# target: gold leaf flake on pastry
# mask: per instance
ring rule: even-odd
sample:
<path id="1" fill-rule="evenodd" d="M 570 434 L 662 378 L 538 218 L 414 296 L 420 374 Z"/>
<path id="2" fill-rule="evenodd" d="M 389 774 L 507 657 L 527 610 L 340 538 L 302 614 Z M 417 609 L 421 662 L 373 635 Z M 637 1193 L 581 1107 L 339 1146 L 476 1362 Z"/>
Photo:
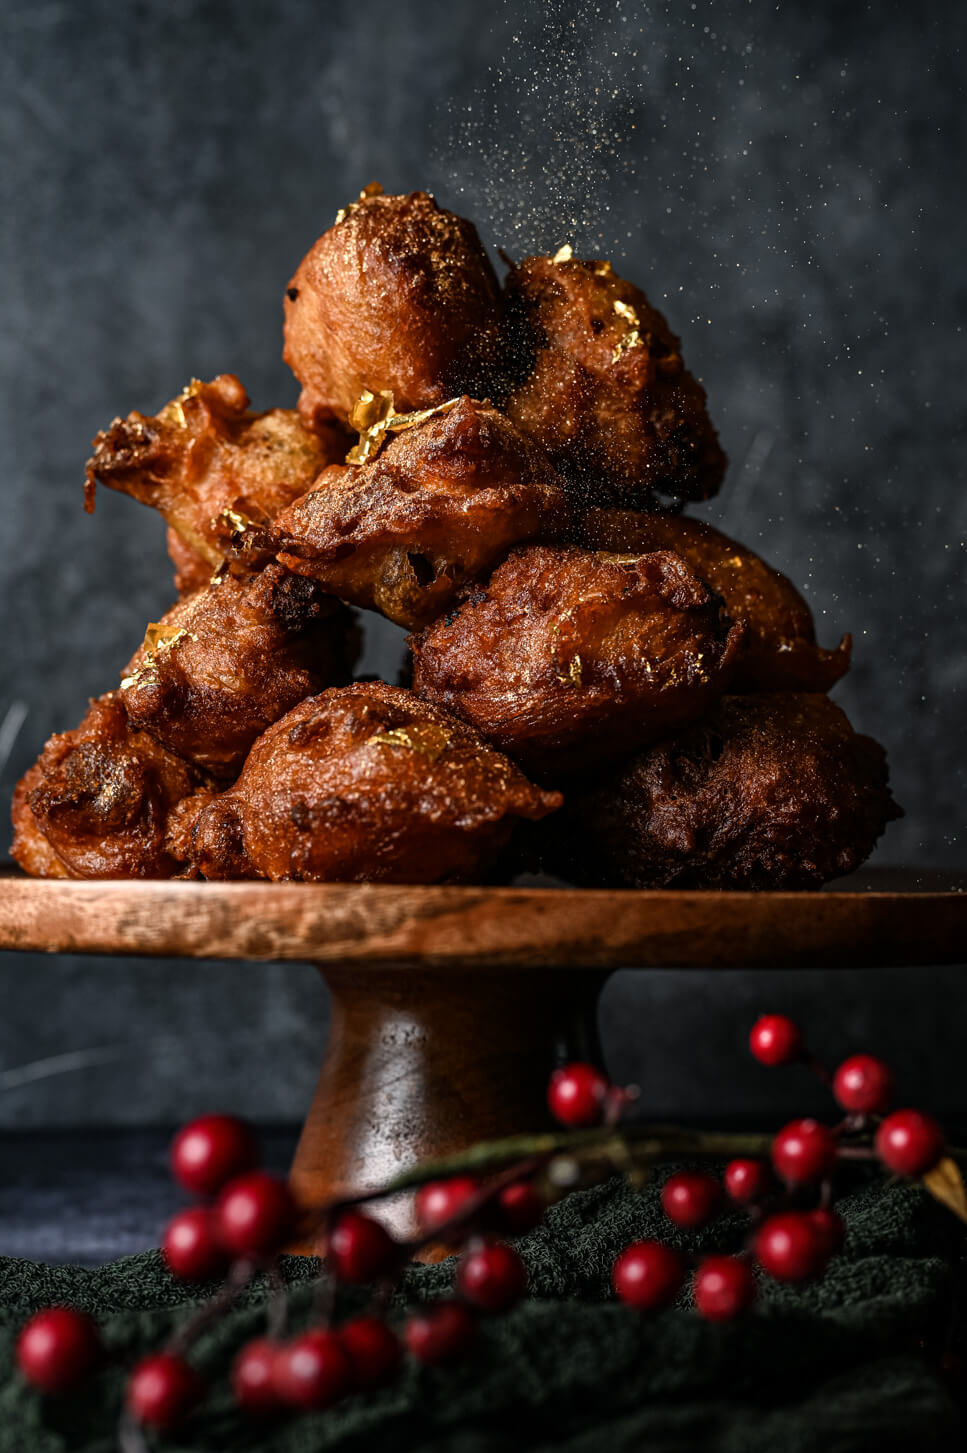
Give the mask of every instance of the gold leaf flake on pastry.
<path id="1" fill-rule="evenodd" d="M 350 422 L 357 430 L 365 419 L 372 417 L 372 422 L 361 429 L 359 440 L 346 456 L 347 464 L 365 464 L 377 455 L 389 433 L 396 434 L 418 426 L 435 416 L 447 413 L 460 401 L 458 396 L 426 409 L 399 414 L 393 413 L 393 394 L 385 391 L 377 395 L 367 389 L 350 412 Z"/>
<path id="2" fill-rule="evenodd" d="M 615 299 L 613 305 L 614 310 L 627 325 L 627 331 L 618 341 L 613 351 L 612 360 L 616 362 L 624 351 L 641 344 L 642 340 L 639 332 L 640 321 L 635 308 L 619 299 Z"/>
<path id="3" fill-rule="evenodd" d="M 382 390 L 376 392 L 366 389 L 361 395 L 349 413 L 349 424 L 362 435 L 394 414 L 394 397 L 392 391 Z"/>
<path id="4" fill-rule="evenodd" d="M 204 381 L 193 377 L 177 397 L 168 404 L 159 414 L 159 418 L 167 418 L 174 421 L 181 428 L 188 427 L 183 405 L 190 400 L 198 395 L 205 387 Z"/>
<path id="5" fill-rule="evenodd" d="M 364 201 L 371 197 L 382 195 L 385 190 L 380 183 L 373 181 L 365 186 L 361 191 L 357 199 L 338 211 L 334 221 L 334 225 L 340 224 Z"/>
<path id="6" fill-rule="evenodd" d="M 565 673 L 558 673 L 558 679 L 562 684 L 574 686 L 582 685 L 583 669 L 581 658 L 579 654 L 575 654 L 571 659 Z"/>
<path id="7" fill-rule="evenodd" d="M 363 464 L 378 451 L 385 439 L 387 421 L 394 413 L 394 399 L 392 391 L 384 390 L 375 392 L 367 389 L 361 395 L 349 413 L 349 423 L 361 436 L 346 456 L 346 464 Z"/>
<path id="8" fill-rule="evenodd" d="M 573 259 L 573 247 L 569 244 L 563 244 L 552 257 L 552 262 L 556 264 L 562 263 Z"/>
<path id="9" fill-rule="evenodd" d="M 160 623 L 150 622 L 146 630 L 144 644 L 147 650 L 156 654 L 170 650 L 185 638 L 195 639 L 194 635 L 182 627 L 166 626 Z"/>
<path id="10" fill-rule="evenodd" d="M 386 422 L 386 428 L 388 432 L 397 433 L 422 424 L 431 417 L 445 414 L 455 407 L 460 400 L 458 395 L 437 405 L 425 409 L 402 414 L 391 415 Z"/>
<path id="11" fill-rule="evenodd" d="M 247 531 L 256 527 L 256 522 L 241 511 L 231 506 L 225 506 L 211 521 L 212 527 L 217 530 L 221 526 L 225 525 L 229 527 L 231 540 L 234 542 Z"/>
<path id="12" fill-rule="evenodd" d="M 426 757 L 432 762 L 436 761 L 448 747 L 451 739 L 451 732 L 443 726 L 429 722 L 415 722 L 407 727 L 401 727 L 375 734 L 368 739 L 370 743 L 377 746 L 398 747 L 417 752 Z"/>
<path id="13" fill-rule="evenodd" d="M 180 627 L 166 626 L 160 623 L 150 622 L 146 630 L 144 641 L 145 657 L 140 666 L 129 676 L 122 678 L 120 685 L 122 690 L 129 689 L 134 685 L 153 680 L 153 672 L 158 657 L 171 651 L 184 639 L 196 640 L 195 634 Z"/>

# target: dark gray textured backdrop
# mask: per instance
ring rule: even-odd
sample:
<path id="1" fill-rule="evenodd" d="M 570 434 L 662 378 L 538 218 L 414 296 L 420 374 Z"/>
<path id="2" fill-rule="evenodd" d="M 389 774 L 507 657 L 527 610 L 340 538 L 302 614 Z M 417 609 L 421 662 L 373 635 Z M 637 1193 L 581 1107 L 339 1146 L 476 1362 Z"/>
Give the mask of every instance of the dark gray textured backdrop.
<path id="1" fill-rule="evenodd" d="M 90 437 L 116 413 L 158 407 L 191 376 L 238 371 L 258 408 L 296 397 L 280 355 L 281 292 L 301 255 L 339 207 L 375 176 L 391 191 L 427 185 L 511 251 L 566 241 L 612 256 L 664 306 L 706 388 L 733 464 L 723 493 L 706 513 L 753 543 L 809 592 L 826 643 L 855 632 L 855 669 L 836 694 L 858 725 L 886 742 L 906 820 L 891 828 L 880 861 L 965 865 L 965 403 L 964 7 L 956 0 L 924 6 L 815 0 L 550 5 L 320 0 L 128 0 L 3 0 L 0 4 L 0 485 L 3 491 L 1 722 L 27 713 L 1 773 L 3 800 L 51 731 L 75 724 L 89 695 L 103 691 L 172 594 L 158 519 L 105 490 L 93 520 L 81 513 L 81 480 Z M 326 1010 L 310 968 L 6 956 L 0 965 L 0 1125 L 173 1119 L 214 1103 L 273 1119 L 296 1116 L 309 1096 Z M 603 1028 L 615 1071 L 637 1076 L 657 1114 L 749 1112 L 778 1092 L 801 1104 L 801 1083 L 767 1080 L 738 1053 L 747 1020 L 762 1005 L 801 1011 L 833 1053 L 870 1038 L 898 1061 L 907 1093 L 963 1110 L 961 970 L 861 974 L 622 974 L 607 993 Z M 372 642 L 369 661 L 394 669 L 392 634 Z"/>

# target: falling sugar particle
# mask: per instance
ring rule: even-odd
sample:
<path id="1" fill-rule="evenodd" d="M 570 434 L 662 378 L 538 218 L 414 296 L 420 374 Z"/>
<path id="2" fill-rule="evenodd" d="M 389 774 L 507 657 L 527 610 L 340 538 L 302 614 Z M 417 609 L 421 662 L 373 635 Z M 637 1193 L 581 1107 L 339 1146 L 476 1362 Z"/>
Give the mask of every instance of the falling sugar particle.
<path id="1" fill-rule="evenodd" d="M 622 8 L 597 7 L 574 15 L 572 8 L 551 0 L 526 34 L 506 33 L 499 59 L 491 65 L 471 104 L 450 102 L 442 142 L 434 159 L 447 195 L 462 195 L 465 209 L 486 220 L 494 240 L 516 258 L 531 252 L 555 252 L 565 240 L 573 243 L 575 256 L 623 255 L 619 240 L 626 235 L 611 223 L 612 201 L 616 193 L 625 201 L 639 195 L 635 151 L 628 148 L 628 137 L 640 123 L 645 69 L 632 45 Z M 496 30 L 507 12 L 505 6 L 497 9 Z"/>

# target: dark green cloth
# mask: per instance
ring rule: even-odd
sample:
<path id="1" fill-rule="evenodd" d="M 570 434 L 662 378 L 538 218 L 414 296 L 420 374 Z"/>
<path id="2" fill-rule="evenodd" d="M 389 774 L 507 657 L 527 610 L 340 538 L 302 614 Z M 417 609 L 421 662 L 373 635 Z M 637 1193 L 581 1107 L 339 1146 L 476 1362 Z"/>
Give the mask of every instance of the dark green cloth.
<path id="1" fill-rule="evenodd" d="M 950 1315 L 955 1262 L 962 1239 L 956 1220 L 912 1185 L 858 1186 L 840 1204 L 848 1225 L 847 1244 L 820 1282 L 798 1290 L 763 1279 L 757 1308 L 735 1324 L 711 1326 L 683 1306 L 653 1317 L 634 1313 L 609 1299 L 609 1270 L 618 1251 L 631 1240 L 656 1234 L 687 1248 L 735 1249 L 744 1233 L 744 1218 L 729 1216 L 701 1235 L 670 1231 L 656 1200 L 661 1178 L 639 1195 L 618 1182 L 575 1194 L 551 1210 L 542 1226 L 518 1243 L 528 1265 L 531 1297 L 511 1314 L 485 1322 L 475 1352 L 454 1370 L 408 1370 L 397 1385 L 377 1395 L 353 1398 L 327 1413 L 260 1428 L 233 1412 L 226 1371 L 238 1345 L 265 1328 L 265 1292 L 258 1284 L 196 1347 L 196 1361 L 213 1385 L 203 1409 L 180 1431 L 157 1444 L 183 1453 L 230 1449 L 298 1453 L 312 1450 L 481 1453 L 489 1449 L 677 1453 L 857 1453 L 963 1447 L 963 1429 L 955 1404 L 917 1340 L 941 1336 Z M 157 1253 L 144 1253 L 91 1271 L 0 1259 L 1 1354 L 9 1370 L 15 1332 L 33 1310 L 53 1302 L 69 1302 L 96 1315 L 115 1359 L 86 1392 L 56 1403 L 42 1400 L 8 1370 L 0 1390 L 0 1453 L 112 1450 L 124 1367 L 160 1344 L 194 1299 L 166 1273 Z M 440 1294 L 452 1283 L 453 1261 L 408 1270 L 403 1292 L 411 1300 Z M 292 1257 L 285 1262 L 297 1328 L 308 1316 L 314 1261 Z"/>

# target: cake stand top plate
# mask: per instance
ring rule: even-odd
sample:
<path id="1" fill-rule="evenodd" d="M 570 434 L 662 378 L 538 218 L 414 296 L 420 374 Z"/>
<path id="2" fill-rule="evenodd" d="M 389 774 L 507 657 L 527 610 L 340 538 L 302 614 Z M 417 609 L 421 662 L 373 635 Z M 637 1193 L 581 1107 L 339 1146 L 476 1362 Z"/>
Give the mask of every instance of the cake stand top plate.
<path id="1" fill-rule="evenodd" d="M 700 968 L 867 967 L 967 962 L 967 872 L 880 869 L 846 879 L 821 892 L 752 892 L 587 890 L 530 883 L 507 887 L 223 882 L 34 880 L 12 869 L 0 871 L 0 948 L 22 951 L 253 960 L 291 960 L 449 970 L 609 969 L 623 966 Z"/>

